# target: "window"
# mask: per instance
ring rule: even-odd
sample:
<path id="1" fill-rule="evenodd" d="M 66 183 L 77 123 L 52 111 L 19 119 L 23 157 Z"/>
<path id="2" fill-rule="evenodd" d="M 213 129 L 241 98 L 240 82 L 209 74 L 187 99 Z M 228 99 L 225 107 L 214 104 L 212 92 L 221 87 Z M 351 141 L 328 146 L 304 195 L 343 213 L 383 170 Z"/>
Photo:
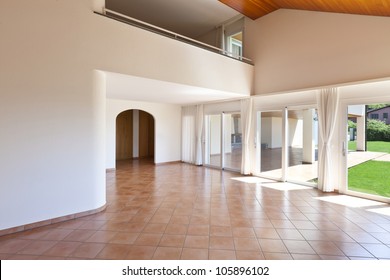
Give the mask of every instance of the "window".
<path id="1" fill-rule="evenodd" d="M 242 32 L 240 32 L 236 34 L 228 37 L 228 50 L 230 53 L 230 55 L 236 58 L 240 59 L 242 56 Z"/>
<path id="2" fill-rule="evenodd" d="M 379 119 L 379 114 L 375 113 L 371 113 L 373 114 L 370 114 L 370 118 L 373 119 Z"/>
<path id="3" fill-rule="evenodd" d="M 386 120 L 388 119 L 388 113 L 383 113 L 383 119 Z"/>
<path id="4" fill-rule="evenodd" d="M 230 56 L 238 59 L 242 59 L 243 53 L 243 42 L 244 18 L 240 16 L 239 18 L 234 18 L 230 21 L 222 25 L 223 32 L 222 33 L 223 50 Z"/>

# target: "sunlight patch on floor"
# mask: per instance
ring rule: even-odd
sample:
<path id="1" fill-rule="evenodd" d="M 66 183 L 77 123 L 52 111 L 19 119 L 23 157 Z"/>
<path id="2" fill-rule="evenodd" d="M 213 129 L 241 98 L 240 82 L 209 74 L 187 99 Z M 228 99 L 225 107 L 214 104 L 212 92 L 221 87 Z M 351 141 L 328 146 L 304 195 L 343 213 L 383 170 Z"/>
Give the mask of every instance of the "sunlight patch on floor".
<path id="1" fill-rule="evenodd" d="M 381 208 L 369 209 L 366 211 L 372 212 L 378 214 L 380 214 L 390 216 L 390 207 L 385 207 Z"/>
<path id="2" fill-rule="evenodd" d="M 273 183 L 269 183 L 261 184 L 265 187 L 277 190 L 283 191 L 302 190 L 309 190 L 313 188 L 301 185 L 289 183 L 283 182 L 275 182 Z"/>
<path id="3" fill-rule="evenodd" d="M 336 196 L 332 196 L 318 197 L 314 199 L 316 199 L 341 205 L 345 206 L 358 208 L 362 207 L 383 206 L 387 204 L 371 200 L 344 195 L 334 195 Z"/>
<path id="4" fill-rule="evenodd" d="M 237 177 L 231 178 L 232 180 L 241 181 L 239 182 L 249 183 L 253 184 L 260 183 L 274 182 L 275 181 L 271 180 L 254 176 L 244 176 L 242 177 Z"/>

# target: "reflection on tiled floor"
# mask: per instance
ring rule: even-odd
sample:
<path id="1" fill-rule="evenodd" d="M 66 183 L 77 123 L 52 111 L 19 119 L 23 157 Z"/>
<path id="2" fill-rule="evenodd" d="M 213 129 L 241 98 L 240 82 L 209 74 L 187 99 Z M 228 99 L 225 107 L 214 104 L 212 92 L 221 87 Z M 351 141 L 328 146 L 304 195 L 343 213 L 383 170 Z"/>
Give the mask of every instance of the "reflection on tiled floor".
<path id="1" fill-rule="evenodd" d="M 147 162 L 122 162 L 117 171 L 107 173 L 107 209 L 101 213 L 24 232 L 0 237 L 0 259 L 220 259 L 295 259 L 300 260 L 323 259 L 390 259 L 390 216 L 386 215 L 389 205 L 380 203 L 352 204 L 353 199 L 347 197 L 348 203 L 343 204 L 343 196 L 322 193 L 314 189 L 287 184 L 242 178 L 238 174 L 178 163 L 155 166 Z"/>

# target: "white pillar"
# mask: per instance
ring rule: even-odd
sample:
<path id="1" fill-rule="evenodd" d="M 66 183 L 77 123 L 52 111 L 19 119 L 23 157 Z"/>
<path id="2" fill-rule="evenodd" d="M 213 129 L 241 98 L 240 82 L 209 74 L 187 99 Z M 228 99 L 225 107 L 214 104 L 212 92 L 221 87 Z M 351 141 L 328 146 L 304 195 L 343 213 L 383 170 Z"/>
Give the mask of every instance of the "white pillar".
<path id="1" fill-rule="evenodd" d="M 311 164 L 314 163 L 315 159 L 315 146 L 313 134 L 314 132 L 314 123 L 315 125 L 314 119 L 315 115 L 314 113 L 314 109 L 303 110 L 303 163 L 307 163 Z"/>
<path id="2" fill-rule="evenodd" d="M 92 0 L 92 7 L 94 12 L 103 13 L 104 13 L 105 4 L 105 0 Z"/>
<path id="3" fill-rule="evenodd" d="M 356 130 L 357 130 L 356 147 L 357 151 L 365 151 L 366 140 L 365 131 L 366 130 L 365 125 L 366 127 L 365 121 L 365 117 L 363 116 L 359 117 L 357 117 L 357 121 Z"/>

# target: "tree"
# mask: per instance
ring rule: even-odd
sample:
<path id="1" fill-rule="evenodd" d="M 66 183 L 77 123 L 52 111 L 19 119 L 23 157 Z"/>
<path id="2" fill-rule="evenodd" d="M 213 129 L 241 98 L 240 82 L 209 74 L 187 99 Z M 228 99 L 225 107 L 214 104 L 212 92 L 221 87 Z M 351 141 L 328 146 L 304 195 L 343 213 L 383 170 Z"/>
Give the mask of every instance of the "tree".
<path id="1" fill-rule="evenodd" d="M 368 110 L 378 109 L 383 108 L 389 106 L 390 106 L 390 104 L 371 104 L 367 106 L 368 108 Z"/>
<path id="2" fill-rule="evenodd" d="M 356 128 L 356 123 L 350 120 L 348 120 L 348 129 L 354 128 L 355 130 Z"/>
<path id="3" fill-rule="evenodd" d="M 367 140 L 370 141 L 390 141 L 390 126 L 379 120 L 371 119 L 369 119 L 367 123 Z"/>

